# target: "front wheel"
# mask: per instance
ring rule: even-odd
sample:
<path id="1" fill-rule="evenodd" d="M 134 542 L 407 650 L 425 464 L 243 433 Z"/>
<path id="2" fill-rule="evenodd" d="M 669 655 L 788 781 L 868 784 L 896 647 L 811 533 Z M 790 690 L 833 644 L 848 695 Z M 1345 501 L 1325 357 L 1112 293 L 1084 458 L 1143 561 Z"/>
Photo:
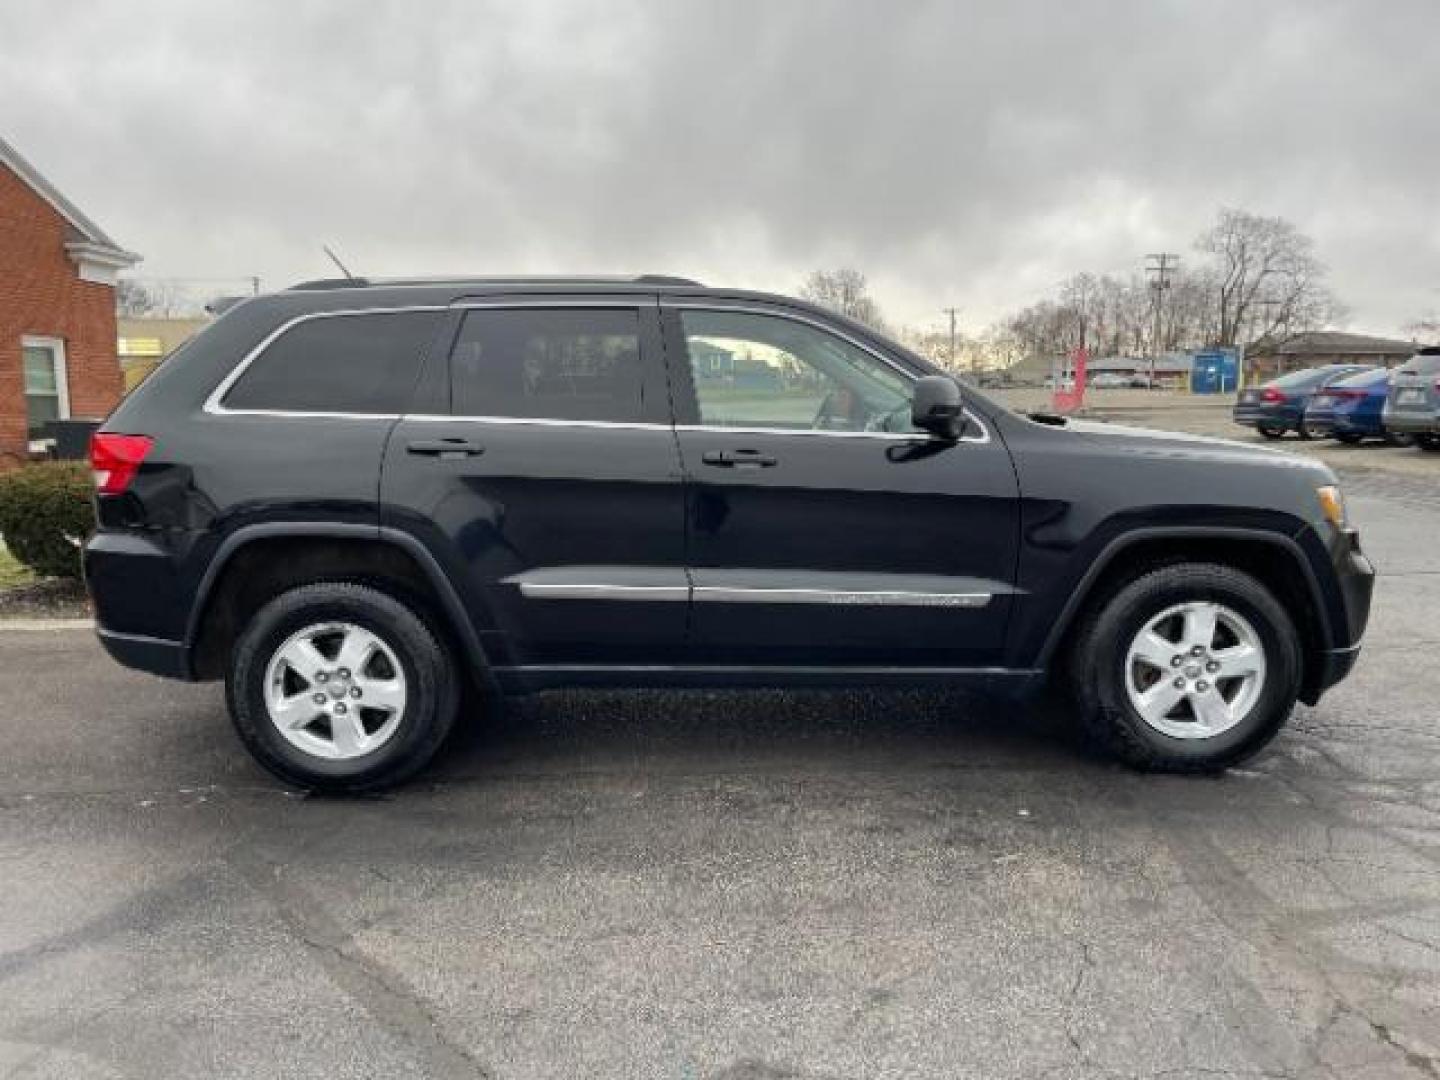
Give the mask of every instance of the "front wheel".
<path id="1" fill-rule="evenodd" d="M 1363 436 L 1359 434 L 1346 432 L 1347 433 L 1336 433 L 1335 438 L 1341 443 L 1347 445 L 1357 445 L 1362 442 Z"/>
<path id="2" fill-rule="evenodd" d="M 322 582 L 291 589 L 267 603 L 248 623 L 237 640 L 227 678 L 227 700 L 239 738 L 262 765 L 284 781 L 313 791 L 361 793 L 393 786 L 414 774 L 431 759 L 454 723 L 458 700 L 458 682 L 449 652 L 410 608 L 386 592 L 354 582 Z"/>
<path id="3" fill-rule="evenodd" d="M 1277 427 L 1266 425 L 1258 425 L 1259 434 L 1268 439 L 1275 440 L 1285 437 L 1285 429 L 1281 427 Z"/>
<path id="4" fill-rule="evenodd" d="M 1396 432 L 1385 432 L 1384 439 L 1387 444 L 1394 447 L 1407 448 L 1413 446 L 1415 442 L 1415 438 L 1412 434 Z"/>
<path id="5" fill-rule="evenodd" d="M 1440 435 L 1426 434 L 1422 434 L 1415 437 L 1415 443 L 1423 451 L 1435 453 L 1440 453 Z"/>
<path id="6" fill-rule="evenodd" d="M 1291 713 L 1300 688 L 1301 650 L 1298 634 L 1286 611 L 1258 580 L 1233 568 L 1215 564 L 1187 563 L 1158 568 L 1135 579 L 1088 615 L 1071 656 L 1070 677 L 1086 725 L 1095 740 L 1133 767 L 1154 771 L 1205 772 L 1222 770 L 1258 752 L 1274 737 Z"/>

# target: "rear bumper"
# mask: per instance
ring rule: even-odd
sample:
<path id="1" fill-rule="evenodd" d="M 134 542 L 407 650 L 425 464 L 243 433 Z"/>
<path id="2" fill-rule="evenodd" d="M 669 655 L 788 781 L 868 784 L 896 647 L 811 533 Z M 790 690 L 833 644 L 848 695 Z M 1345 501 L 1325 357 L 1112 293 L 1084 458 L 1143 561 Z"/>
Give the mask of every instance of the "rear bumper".
<path id="1" fill-rule="evenodd" d="M 1235 423 L 1251 427 L 1265 427 L 1289 430 L 1297 427 L 1302 415 L 1299 410 L 1291 408 L 1279 408 L 1251 404 L 1236 406 L 1232 412 L 1232 419 Z"/>
<path id="2" fill-rule="evenodd" d="M 193 679 L 188 652 L 183 642 L 132 634 L 120 633 L 97 626 L 97 635 L 106 652 L 115 660 L 125 666 L 160 676 L 188 681 Z"/>
<path id="3" fill-rule="evenodd" d="M 1404 434 L 1440 434 L 1440 412 L 1414 412 L 1386 411 L 1383 422 L 1387 430 Z"/>

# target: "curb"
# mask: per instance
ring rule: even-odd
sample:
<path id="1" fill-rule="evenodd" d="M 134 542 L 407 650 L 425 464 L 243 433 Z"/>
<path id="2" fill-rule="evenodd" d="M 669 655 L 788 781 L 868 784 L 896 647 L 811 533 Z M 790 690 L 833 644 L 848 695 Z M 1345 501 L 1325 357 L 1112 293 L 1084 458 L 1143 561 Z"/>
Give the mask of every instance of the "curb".
<path id="1" fill-rule="evenodd" d="M 0 631 L 19 629 L 27 629 L 47 631 L 54 631 L 80 629 L 93 629 L 96 623 L 90 618 L 69 618 L 65 619 L 45 618 L 32 618 L 21 616 L 11 616 L 9 617 L 0 617 Z"/>

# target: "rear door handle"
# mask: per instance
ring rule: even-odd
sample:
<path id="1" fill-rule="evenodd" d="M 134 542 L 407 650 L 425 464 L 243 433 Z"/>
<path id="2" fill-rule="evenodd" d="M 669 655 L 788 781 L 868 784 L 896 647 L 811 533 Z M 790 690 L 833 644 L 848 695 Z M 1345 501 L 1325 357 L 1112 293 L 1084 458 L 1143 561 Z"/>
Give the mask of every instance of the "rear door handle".
<path id="1" fill-rule="evenodd" d="M 774 467 L 779 463 L 774 456 L 751 450 L 738 450 L 734 451 L 707 451 L 701 456 L 704 464 L 720 467 L 741 468 Z"/>
<path id="2" fill-rule="evenodd" d="M 407 452 L 412 454 L 448 458 L 455 458 L 480 455 L 484 453 L 484 447 L 467 439 L 459 438 L 443 438 L 431 440 L 416 440 L 408 442 L 406 446 Z"/>

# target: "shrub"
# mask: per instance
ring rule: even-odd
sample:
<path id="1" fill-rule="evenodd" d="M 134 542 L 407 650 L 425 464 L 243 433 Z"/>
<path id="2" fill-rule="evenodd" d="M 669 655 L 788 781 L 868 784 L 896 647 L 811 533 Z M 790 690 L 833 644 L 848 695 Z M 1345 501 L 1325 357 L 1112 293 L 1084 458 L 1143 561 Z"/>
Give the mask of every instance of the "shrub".
<path id="1" fill-rule="evenodd" d="M 14 556 L 37 573 L 44 576 L 79 578 L 81 574 L 80 545 L 94 528 L 93 483 L 88 465 L 71 462 L 56 462 L 28 466 L 0 475 L 0 533 L 6 546 Z"/>

